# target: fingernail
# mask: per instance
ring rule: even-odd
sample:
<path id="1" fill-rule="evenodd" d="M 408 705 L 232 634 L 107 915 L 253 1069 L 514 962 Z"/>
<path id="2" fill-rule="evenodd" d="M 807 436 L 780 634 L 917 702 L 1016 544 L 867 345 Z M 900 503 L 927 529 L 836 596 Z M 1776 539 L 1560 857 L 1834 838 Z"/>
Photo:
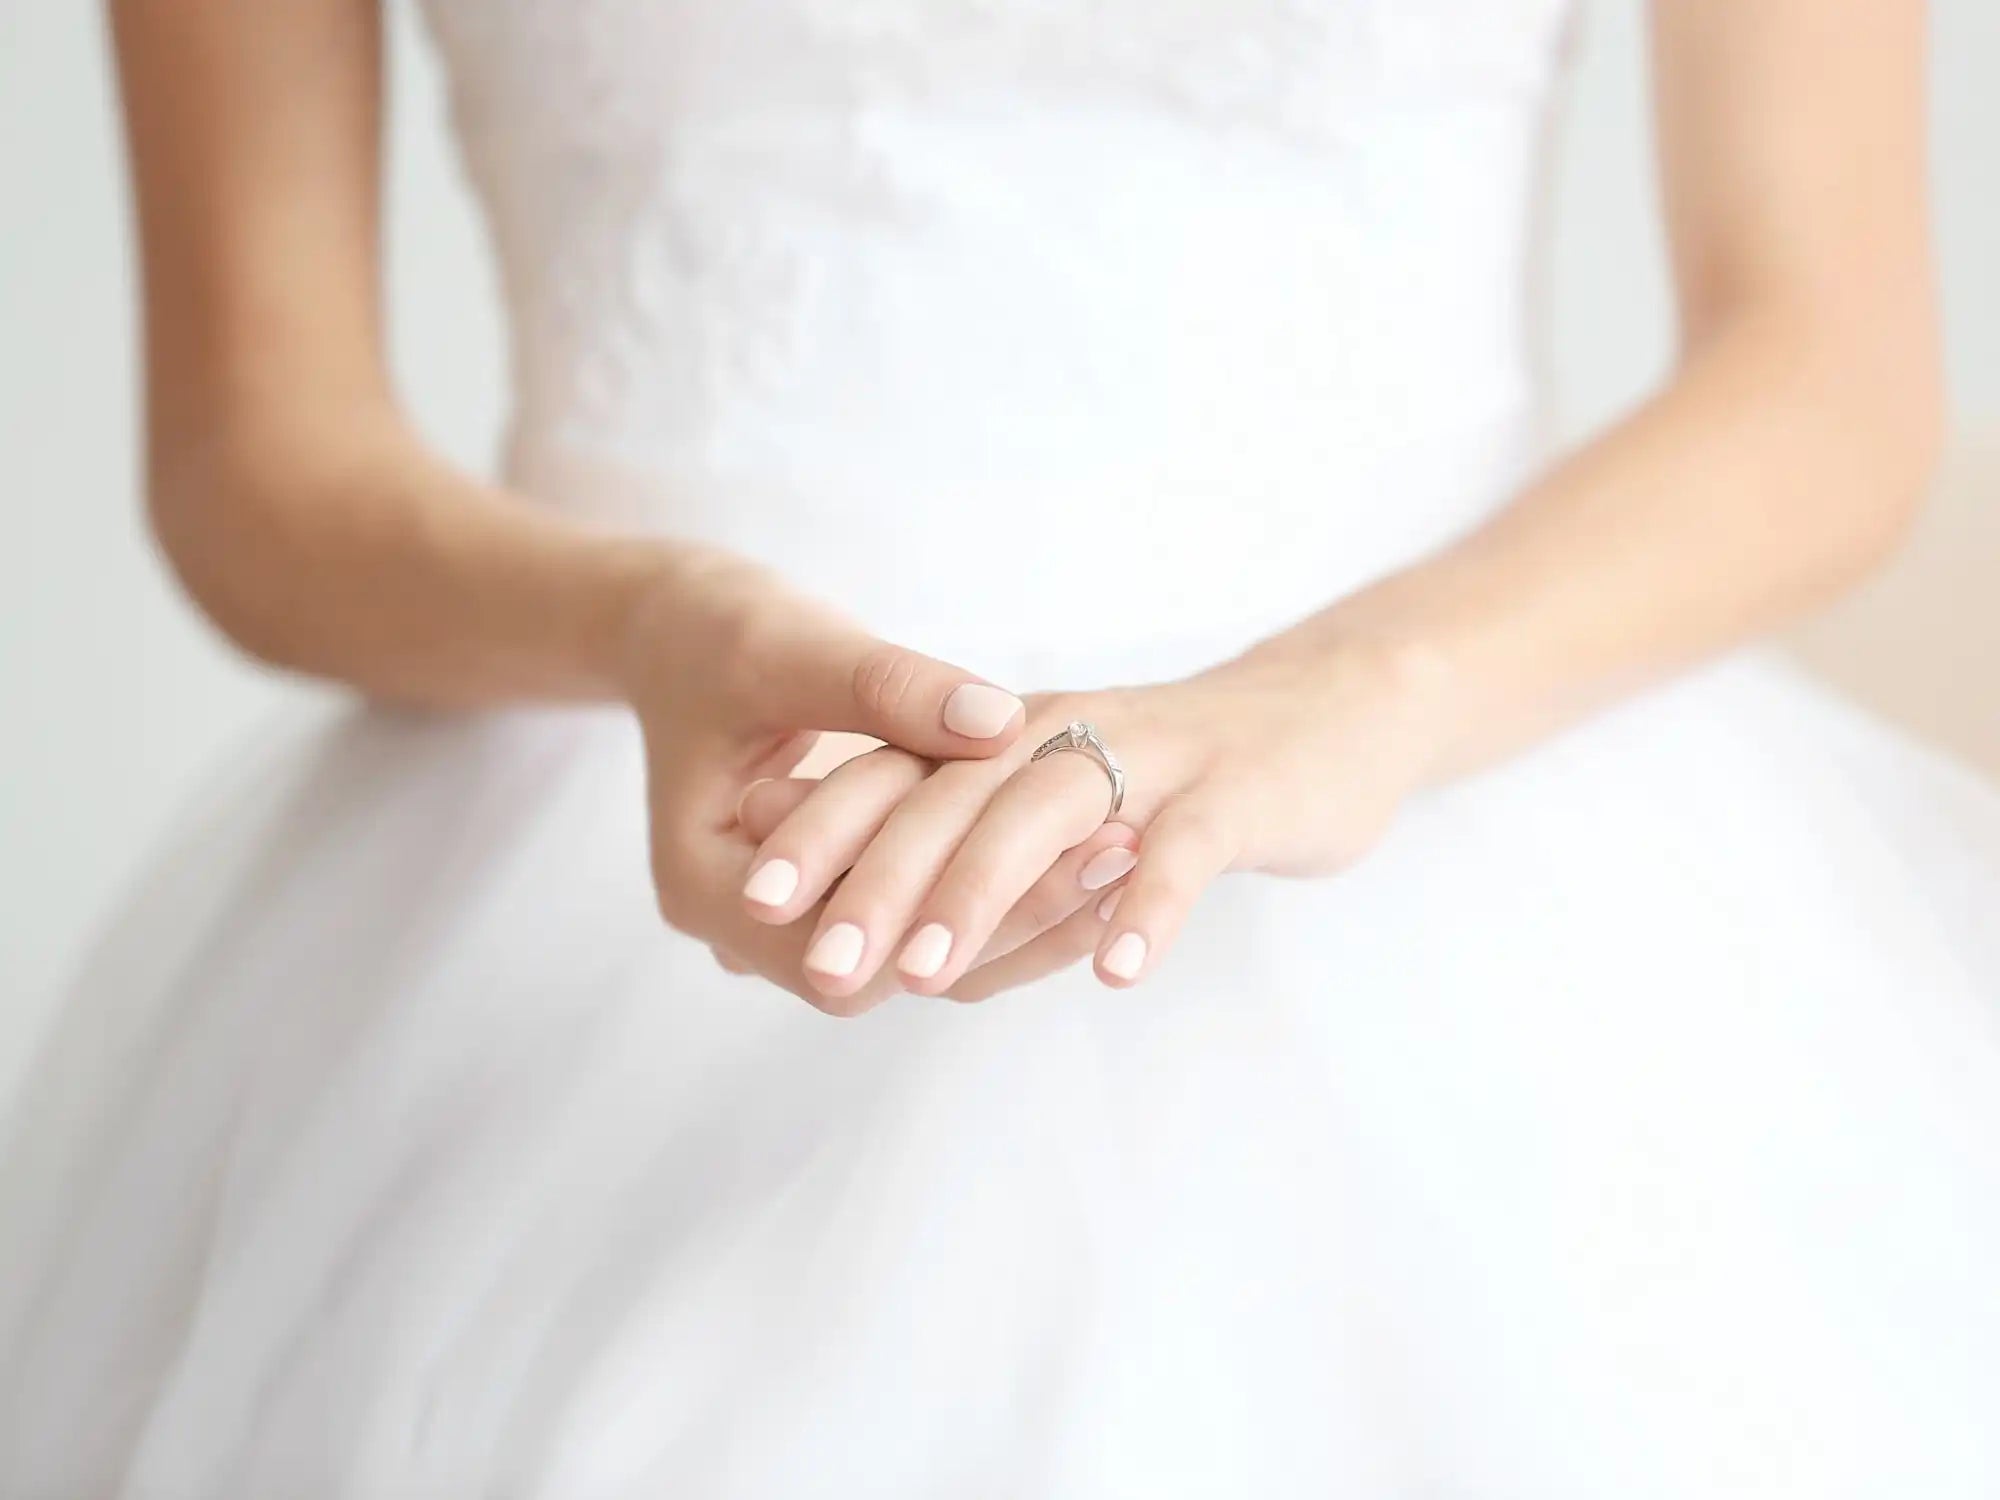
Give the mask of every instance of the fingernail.
<path id="1" fill-rule="evenodd" d="M 944 727 L 966 738 L 983 739 L 998 736 L 1024 707 L 1019 699 L 999 688 L 977 683 L 959 685 L 946 699 L 943 714 Z"/>
<path id="2" fill-rule="evenodd" d="M 800 872 L 793 863 L 782 859 L 772 859 L 754 869 L 742 890 L 745 898 L 757 904 L 774 907 L 783 905 L 795 894 L 800 882 Z"/>
<path id="3" fill-rule="evenodd" d="M 1144 964 L 1147 948 L 1146 940 L 1136 932 L 1127 932 L 1114 941 L 1102 960 L 1104 970 L 1115 977 L 1129 980 L 1136 976 Z"/>
<path id="4" fill-rule="evenodd" d="M 1097 906 L 1097 915 L 1100 920 L 1109 921 L 1115 912 L 1123 893 L 1122 887 L 1107 894 Z"/>
<path id="5" fill-rule="evenodd" d="M 1137 864 L 1137 857 L 1131 850 L 1121 847 L 1111 847 L 1101 851 L 1086 862 L 1079 874 L 1080 884 L 1085 891 L 1098 890 L 1127 874 Z"/>
<path id="6" fill-rule="evenodd" d="M 764 777 L 756 779 L 746 786 L 739 796 L 735 811 L 735 816 L 738 823 L 743 822 L 743 811 L 753 793 L 762 786 L 768 783 L 775 778 Z"/>
<path id="7" fill-rule="evenodd" d="M 826 930 L 815 943 L 805 959 L 805 967 L 833 978 L 844 978 L 852 975 L 859 964 L 865 945 L 864 931 L 854 924 L 842 922 Z"/>
<path id="8" fill-rule="evenodd" d="M 898 960 L 898 969 L 916 979 L 930 979 L 940 972 L 950 954 L 953 933 L 944 925 L 933 922 L 920 929 L 903 948 Z"/>

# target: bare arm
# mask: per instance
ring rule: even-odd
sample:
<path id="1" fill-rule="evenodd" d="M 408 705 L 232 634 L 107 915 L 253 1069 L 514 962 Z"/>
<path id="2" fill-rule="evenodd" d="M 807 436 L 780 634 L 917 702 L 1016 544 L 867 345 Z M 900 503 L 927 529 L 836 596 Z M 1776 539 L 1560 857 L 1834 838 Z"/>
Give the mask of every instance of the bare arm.
<path id="1" fill-rule="evenodd" d="M 1444 770 L 1486 762 L 1628 688 L 1778 625 L 1854 582 L 1889 553 L 1924 495 L 1943 412 L 1925 205 L 1924 12 L 1916 0 L 1864 0 L 1833 7 L 1816 0 L 1661 0 L 1653 22 L 1657 131 L 1683 338 L 1678 371 L 1656 398 L 1549 474 L 1465 543 L 1342 603 L 1302 628 L 1291 640 L 1374 638 L 1410 643 L 1449 664 L 1451 719 Z"/>
<path id="2" fill-rule="evenodd" d="M 1942 410 L 1924 206 L 1922 9 L 1912 0 L 1658 0 L 1654 33 L 1662 172 L 1682 318 L 1682 355 L 1671 381 L 1636 413 L 1547 475 L 1463 542 L 1330 608 L 1237 659 L 1186 681 L 1035 701 L 1025 745 L 1079 718 L 1097 725 L 1131 773 L 1124 817 L 1143 831 L 1137 864 L 1114 903 L 1088 910 L 999 961 L 972 969 L 1007 900 L 1104 811 L 1104 779 L 1084 756 L 1062 754 L 1018 771 L 999 763 L 941 768 L 953 794 L 884 827 L 899 861 L 860 859 L 821 914 L 822 942 L 843 925 L 869 929 L 864 964 L 815 981 L 842 996 L 902 945 L 906 987 L 975 999 L 1035 975 L 1048 960 L 1095 951 L 1099 977 L 1122 986 L 1150 974 L 1208 881 L 1227 868 L 1329 874 L 1363 856 L 1418 787 L 1499 757 L 1630 688 L 1776 626 L 1859 577 L 1889 551 L 1924 492 Z M 902 875 L 927 839 L 944 873 L 925 890 Z M 811 862 L 782 823 L 769 834 L 772 853 Z"/>
<path id="3" fill-rule="evenodd" d="M 451 470 L 413 435 L 393 396 L 383 354 L 378 261 L 381 52 L 378 0 L 110 0 L 143 244 L 150 502 L 156 532 L 195 600 L 240 646 L 269 661 L 407 700 L 444 705 L 539 697 L 625 699 L 645 739 L 654 879 L 661 913 L 673 925 L 729 952 L 734 964 L 797 988 L 801 935 L 755 925 L 736 901 L 748 852 L 733 813 L 750 778 L 791 769 L 818 729 L 865 732 L 923 757 L 983 757 L 1006 749 L 1024 720 L 1018 699 L 959 670 L 876 638 L 751 564 L 707 548 L 593 532 Z"/>
<path id="4" fill-rule="evenodd" d="M 442 464 L 410 431 L 395 403 L 384 363 L 377 256 L 381 34 L 373 0 L 113 0 L 111 8 L 143 243 L 150 505 L 157 535 L 196 601 L 243 648 L 276 664 L 346 680 L 370 691 L 441 704 L 526 696 L 600 696 L 613 692 L 624 624 L 637 600 L 676 565 L 676 552 L 656 542 L 600 535 L 543 514 Z"/>

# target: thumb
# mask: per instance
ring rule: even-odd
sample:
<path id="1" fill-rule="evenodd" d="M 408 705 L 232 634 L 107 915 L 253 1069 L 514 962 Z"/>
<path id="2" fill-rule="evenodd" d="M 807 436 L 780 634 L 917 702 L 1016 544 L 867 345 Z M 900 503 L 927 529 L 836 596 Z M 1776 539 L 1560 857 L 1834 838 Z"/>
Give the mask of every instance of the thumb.
<path id="1" fill-rule="evenodd" d="M 855 629 L 819 622 L 768 655 L 759 685 L 761 705 L 774 721 L 786 726 L 862 733 L 931 759 L 985 758 L 1003 749 L 1017 737 L 1026 717 L 1020 698 L 961 669 Z"/>

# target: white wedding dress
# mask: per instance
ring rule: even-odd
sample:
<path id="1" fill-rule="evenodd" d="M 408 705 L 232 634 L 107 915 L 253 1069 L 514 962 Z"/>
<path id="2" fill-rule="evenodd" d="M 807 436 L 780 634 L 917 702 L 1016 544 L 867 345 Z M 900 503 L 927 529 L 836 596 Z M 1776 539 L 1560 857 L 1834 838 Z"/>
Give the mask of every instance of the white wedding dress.
<path id="1" fill-rule="evenodd" d="M 611 711 L 353 716 L 235 776 L 120 920 L 85 975 L 15 1117 L 0 1204 L 0 1492 L 16 1500 L 377 1497 L 1356 1497 L 1978 1497 L 2000 1496 L 2000 798 L 1766 660 L 1712 667 L 1418 805 L 1362 867 L 1329 882 L 1225 878 L 1153 981 L 1113 993 L 1080 970 L 974 1009 L 907 996 L 853 1023 L 721 971 L 652 912 L 635 731 Z M 1557 0 L 430 0 L 469 163 L 496 235 L 516 345 L 510 481 L 554 506 L 729 544 L 856 610 L 886 634 L 1030 690 L 1185 673 L 1436 545 L 1503 501 L 1536 455 L 1529 298 L 1541 143 L 1567 17 Z"/>

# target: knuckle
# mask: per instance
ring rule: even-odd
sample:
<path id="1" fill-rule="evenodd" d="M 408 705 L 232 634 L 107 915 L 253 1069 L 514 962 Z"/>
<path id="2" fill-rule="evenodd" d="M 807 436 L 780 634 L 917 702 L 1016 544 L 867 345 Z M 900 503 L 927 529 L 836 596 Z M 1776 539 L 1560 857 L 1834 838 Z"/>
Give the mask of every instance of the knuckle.
<path id="1" fill-rule="evenodd" d="M 1189 799 L 1179 805 L 1160 833 L 1164 835 L 1160 842 L 1170 843 L 1174 850 L 1192 859 L 1206 861 L 1223 859 L 1236 846 L 1235 820 L 1217 799 Z"/>
<path id="2" fill-rule="evenodd" d="M 719 612 L 705 624 L 700 648 L 713 665 L 717 686 L 728 702 L 755 703 L 768 689 L 773 662 L 779 658 L 786 635 L 787 617 L 773 603 L 745 602 Z"/>

